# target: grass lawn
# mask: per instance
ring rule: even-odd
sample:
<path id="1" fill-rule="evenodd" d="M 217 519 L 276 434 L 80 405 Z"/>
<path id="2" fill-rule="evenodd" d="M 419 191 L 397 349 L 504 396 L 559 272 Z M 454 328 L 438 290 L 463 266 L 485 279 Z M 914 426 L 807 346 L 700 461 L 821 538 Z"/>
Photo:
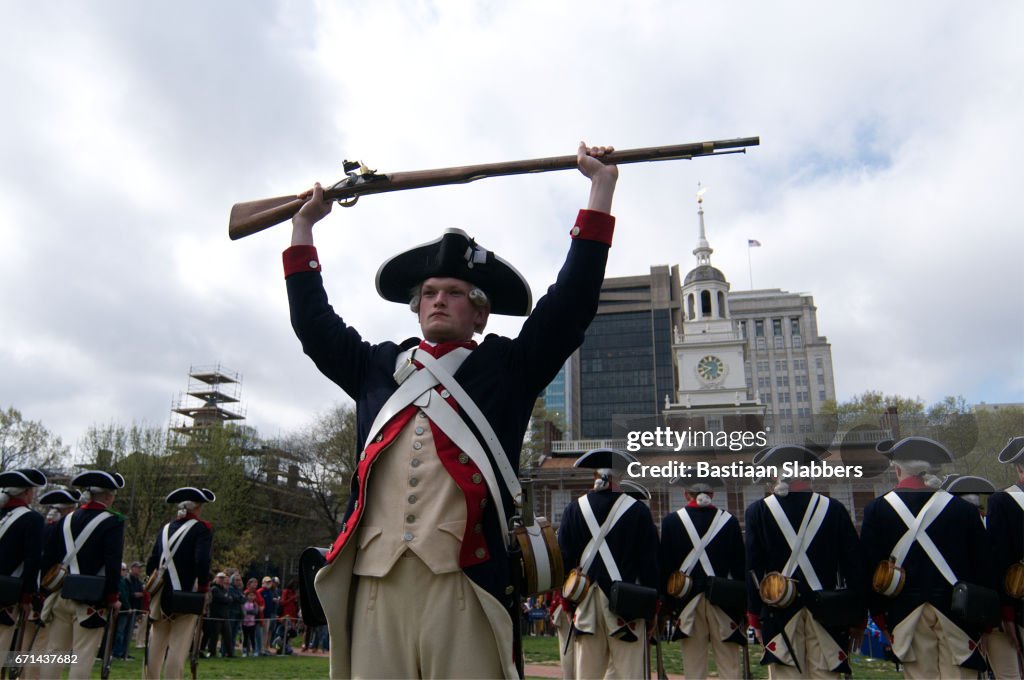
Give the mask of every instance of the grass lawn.
<path id="1" fill-rule="evenodd" d="M 314 680 L 328 677 L 329 663 L 327 656 L 306 656 L 292 655 L 251 658 L 236 657 L 231 659 L 200 659 L 197 676 L 205 680 L 225 679 L 282 680 Z M 557 638 L 550 636 L 524 637 L 524 652 L 527 663 L 558 664 L 558 649 Z M 895 671 L 891 663 L 855 655 L 853 661 L 853 677 L 858 678 L 885 680 L 903 678 L 902 674 Z M 110 678 L 137 680 L 142 677 L 143 650 L 135 649 L 131 653 L 135 660 L 113 662 Z M 682 664 L 679 644 L 662 644 L 666 670 L 671 674 L 682 674 Z M 751 650 L 751 666 L 754 678 L 768 678 L 767 669 L 757 664 L 761 649 L 755 645 Z M 93 668 L 92 678 L 100 678 L 100 664 L 98 660 Z M 186 663 L 185 678 L 189 678 L 189 671 Z M 712 660 L 710 673 L 714 674 L 714 665 Z"/>
<path id="2" fill-rule="evenodd" d="M 527 663 L 559 663 L 557 638 L 550 636 L 536 636 L 523 639 L 524 652 Z M 903 674 L 896 672 L 893 663 L 871 659 L 855 654 L 853 660 L 852 669 L 854 678 L 864 678 L 884 680 L 903 678 Z M 671 674 L 683 674 L 680 645 L 663 643 L 662 647 L 666 670 Z M 762 648 L 755 645 L 750 649 L 752 678 L 768 678 L 767 668 L 758 664 Z M 714 664 L 712 659 L 709 665 L 709 672 L 714 674 Z M 654 654 L 652 649 L 651 657 L 653 665 Z"/>

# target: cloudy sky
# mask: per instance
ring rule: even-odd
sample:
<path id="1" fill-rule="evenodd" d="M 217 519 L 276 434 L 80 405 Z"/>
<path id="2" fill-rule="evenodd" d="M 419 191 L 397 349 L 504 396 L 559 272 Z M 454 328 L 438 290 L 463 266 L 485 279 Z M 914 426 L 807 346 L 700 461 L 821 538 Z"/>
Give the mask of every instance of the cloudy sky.
<path id="1" fill-rule="evenodd" d="M 0 285 L 0 408 L 12 406 L 75 445 L 92 423 L 165 425 L 193 367 L 218 363 L 241 374 L 247 421 L 268 438 L 289 433 L 345 397 L 304 358 L 289 325 L 279 254 L 291 236 L 287 224 L 232 243 L 227 236 L 227 213 L 234 202 L 285 194 L 340 178 L 342 159 L 361 159 L 382 173 L 574 153 L 578 140 L 629 148 L 760 135 L 762 145 L 741 156 L 623 166 L 614 207 L 619 223 L 608 275 L 644 274 L 652 264 L 693 265 L 696 185 L 702 181 L 712 260 L 739 290 L 753 286 L 814 294 L 821 331 L 831 341 L 840 400 L 873 389 L 935 401 L 953 393 L 973 402 L 1024 401 L 1024 307 L 1021 296 L 1024 64 L 1024 5 L 1017 2 L 795 3 L 633 2 L 275 2 L 268 0 L 157 3 L 56 1 L 0 4 Z M 538 297 L 551 281 L 567 249 L 567 229 L 587 194 L 587 181 L 573 171 L 363 198 L 354 209 L 336 209 L 316 234 L 334 306 L 371 341 L 409 337 L 418 330 L 409 311 L 376 299 L 371 282 L 380 262 L 402 248 L 433 239 L 447 226 L 461 226 L 524 271 Z M 520 322 L 494 319 L 489 330 L 514 334 Z M 761 240 L 748 271 L 747 238 Z"/>

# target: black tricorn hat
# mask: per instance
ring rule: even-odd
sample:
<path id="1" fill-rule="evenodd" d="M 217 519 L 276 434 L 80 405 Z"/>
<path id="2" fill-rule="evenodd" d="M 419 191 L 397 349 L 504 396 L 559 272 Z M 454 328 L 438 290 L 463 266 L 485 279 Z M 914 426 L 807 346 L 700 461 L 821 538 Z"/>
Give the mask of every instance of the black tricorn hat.
<path id="1" fill-rule="evenodd" d="M 199 503 L 203 503 L 212 502 L 216 500 L 214 492 L 206 488 L 186 487 L 182 487 L 171 492 L 165 499 L 167 503 L 179 503 L 189 501 Z"/>
<path id="2" fill-rule="evenodd" d="M 876 445 L 876 450 L 894 462 L 902 460 L 917 460 L 936 465 L 943 465 L 953 462 L 953 456 L 949 449 L 937 441 L 922 436 L 910 436 L 895 442 L 891 440 L 883 440 Z"/>
<path id="3" fill-rule="evenodd" d="M 29 468 L 24 468 L 0 472 L 0 488 L 12 487 L 16 488 L 23 487 L 37 487 L 44 486 L 47 482 L 45 475 L 39 469 Z"/>
<path id="4" fill-rule="evenodd" d="M 623 492 L 636 499 L 642 501 L 649 501 L 651 498 L 651 492 L 644 486 L 632 480 L 625 479 L 620 482 L 620 487 Z"/>
<path id="5" fill-rule="evenodd" d="M 635 456 L 625 451 L 609 448 L 598 448 L 587 452 L 581 456 L 574 462 L 573 467 L 597 469 L 611 469 L 617 472 L 620 477 L 624 476 L 630 463 L 639 462 Z"/>
<path id="6" fill-rule="evenodd" d="M 941 488 L 953 494 L 989 494 L 994 493 L 996 489 L 992 482 L 982 477 L 970 475 L 949 474 L 942 481 Z"/>
<path id="7" fill-rule="evenodd" d="M 713 490 L 724 486 L 724 483 L 720 477 L 711 475 L 700 477 L 692 472 L 686 474 L 669 480 L 669 486 L 682 486 L 686 491 L 695 492 Z"/>
<path id="8" fill-rule="evenodd" d="M 820 454 L 804 446 L 793 444 L 784 444 L 762 449 L 753 455 L 751 464 L 761 466 L 781 466 L 786 463 L 794 463 L 805 465 L 820 461 Z M 771 477 L 760 477 L 755 479 L 755 483 L 763 483 L 769 481 Z M 783 471 L 779 470 L 780 476 Z"/>
<path id="9" fill-rule="evenodd" d="M 492 252 L 481 247 L 462 230 L 449 227 L 439 239 L 413 248 L 390 258 L 381 265 L 376 276 L 376 286 L 379 294 L 388 301 L 409 304 L 411 289 L 431 277 L 456 278 L 475 285 L 485 292 L 490 302 L 492 313 L 515 316 L 527 316 L 532 309 L 532 295 L 527 281 L 515 268 Z"/>
<path id="10" fill-rule="evenodd" d="M 76 490 L 59 488 L 47 492 L 38 499 L 39 505 L 72 505 L 77 503 L 80 498 L 80 492 Z"/>
<path id="11" fill-rule="evenodd" d="M 79 487 L 91 487 L 107 489 L 115 491 L 125 487 L 125 480 L 121 474 L 116 472 L 111 473 L 98 470 L 89 470 L 79 474 L 71 480 L 71 485 Z"/>
<path id="12" fill-rule="evenodd" d="M 1022 456 L 1024 456 L 1024 436 L 1019 436 L 1015 437 L 1011 437 L 1005 447 L 998 455 L 998 462 L 1007 464 L 1021 462 Z"/>

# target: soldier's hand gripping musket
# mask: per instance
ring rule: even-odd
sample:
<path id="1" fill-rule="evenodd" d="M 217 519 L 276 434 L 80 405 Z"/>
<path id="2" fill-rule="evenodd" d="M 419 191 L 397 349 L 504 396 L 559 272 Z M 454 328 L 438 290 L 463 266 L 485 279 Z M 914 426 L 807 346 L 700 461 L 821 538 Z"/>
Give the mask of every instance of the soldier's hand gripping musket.
<path id="1" fill-rule="evenodd" d="M 468 183 L 483 178 L 573 169 L 577 167 L 577 155 L 561 156 L 437 169 L 389 173 L 378 173 L 360 162 L 344 161 L 345 178 L 324 190 L 323 199 L 339 201 L 343 206 L 353 206 L 361 195 L 437 186 Z M 750 137 L 615 151 L 603 157 L 601 161 L 610 165 L 655 161 L 689 159 L 707 156 L 745 152 L 745 147 L 759 145 L 759 137 Z M 308 195 L 299 194 L 239 203 L 232 207 L 229 223 L 229 237 L 235 240 L 268 228 L 292 218 L 306 202 Z"/>

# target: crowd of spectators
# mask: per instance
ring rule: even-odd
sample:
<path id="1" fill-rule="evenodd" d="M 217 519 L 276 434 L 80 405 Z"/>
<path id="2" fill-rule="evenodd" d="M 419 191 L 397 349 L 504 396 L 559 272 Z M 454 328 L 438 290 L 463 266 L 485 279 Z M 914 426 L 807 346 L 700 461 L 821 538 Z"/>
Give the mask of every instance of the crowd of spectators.
<path id="1" fill-rule="evenodd" d="M 219 656 L 223 658 L 268 656 L 294 654 L 293 641 L 301 635 L 301 652 L 326 654 L 330 648 L 326 625 L 307 630 L 301 622 L 297 582 L 291 581 L 282 586 L 279 578 L 267 575 L 259 579 L 253 576 L 244 582 L 238 569 L 229 568 L 216 574 L 210 585 L 210 601 L 201 636 L 200 649 L 205 658 Z M 116 659 L 131 659 L 129 643 L 134 635 L 134 647 L 145 647 L 146 614 L 150 599 L 143 586 L 142 563 L 135 562 L 130 565 L 123 565 L 119 589 L 122 608 L 118 619 L 112 654 Z"/>

